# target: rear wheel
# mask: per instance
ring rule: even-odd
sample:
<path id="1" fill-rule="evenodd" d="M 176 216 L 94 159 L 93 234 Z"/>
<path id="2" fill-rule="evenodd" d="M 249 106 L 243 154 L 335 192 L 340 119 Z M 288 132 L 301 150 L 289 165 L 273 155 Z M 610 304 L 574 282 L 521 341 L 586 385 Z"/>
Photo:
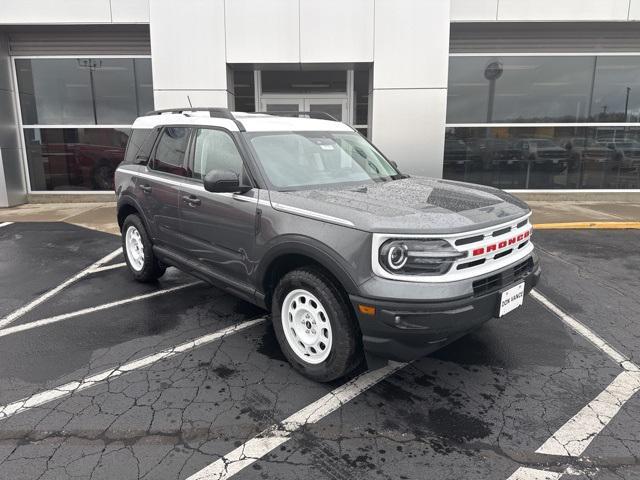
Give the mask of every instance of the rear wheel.
<path id="1" fill-rule="evenodd" d="M 122 228 L 122 241 L 125 260 L 131 273 L 136 280 L 140 282 L 151 282 L 157 280 L 165 273 L 166 267 L 157 260 L 153 252 L 152 245 L 142 222 L 139 216 L 135 214 L 131 214 L 124 220 Z"/>
<path id="2" fill-rule="evenodd" d="M 361 363 L 363 357 L 359 330 L 352 311 L 340 287 L 319 269 L 307 267 L 294 270 L 286 274 L 277 285 L 272 304 L 272 317 L 274 329 L 281 349 L 292 366 L 306 376 L 317 381 L 327 382 L 346 375 Z"/>

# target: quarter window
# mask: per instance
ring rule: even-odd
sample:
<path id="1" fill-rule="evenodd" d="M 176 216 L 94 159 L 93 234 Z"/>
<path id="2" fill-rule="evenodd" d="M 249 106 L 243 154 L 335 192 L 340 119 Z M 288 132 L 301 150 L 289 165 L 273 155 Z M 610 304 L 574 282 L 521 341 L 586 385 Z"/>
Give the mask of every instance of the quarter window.
<path id="1" fill-rule="evenodd" d="M 181 127 L 166 127 L 163 131 L 157 145 L 151 167 L 156 170 L 176 175 L 185 176 L 184 160 L 189 134 L 189 128 Z"/>
<path id="2" fill-rule="evenodd" d="M 202 179 L 209 171 L 214 170 L 232 171 L 239 176 L 243 173 L 243 164 L 241 156 L 232 138 L 226 133 L 220 130 L 212 129 L 201 129 L 197 131 L 195 145 L 193 173 L 192 174 L 193 178 Z"/>
<path id="3" fill-rule="evenodd" d="M 133 129 L 128 143 L 124 160 L 123 162 L 128 164 L 135 163 L 138 155 L 149 156 L 156 136 L 156 131 L 149 129 Z"/>

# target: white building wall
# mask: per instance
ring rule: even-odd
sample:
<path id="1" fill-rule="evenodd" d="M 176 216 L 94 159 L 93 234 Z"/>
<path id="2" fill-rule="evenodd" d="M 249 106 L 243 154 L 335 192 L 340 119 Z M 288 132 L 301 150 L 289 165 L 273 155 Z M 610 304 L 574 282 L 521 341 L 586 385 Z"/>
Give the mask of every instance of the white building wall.
<path id="1" fill-rule="evenodd" d="M 372 134 L 373 141 L 392 159 L 396 161 L 403 170 L 417 174 L 442 177 L 448 71 L 449 29 L 449 0 L 375 0 L 375 19 Z"/>
<path id="2" fill-rule="evenodd" d="M 628 20 L 631 21 L 636 21 L 640 20 L 640 0 L 630 0 L 629 15 Z"/>
<path id="3" fill-rule="evenodd" d="M 0 7 L 0 24 L 83 24 L 106 23 L 149 23 L 149 0 L 34 0 L 4 0 Z"/>
<path id="4" fill-rule="evenodd" d="M 111 0 L 111 13 L 112 17 L 111 21 L 114 23 L 149 23 L 150 19 L 150 9 L 149 0 Z"/>
<path id="5" fill-rule="evenodd" d="M 373 61 L 374 0 L 350 0 L 346 2 L 342 0 L 300 0 L 300 62 L 305 63 L 340 62 L 369 62 Z"/>
<path id="6" fill-rule="evenodd" d="M 258 2 L 251 0 L 226 0 L 226 27 L 227 61 L 231 63 L 299 63 L 300 57 L 299 0 L 262 0 Z"/>
<path id="7" fill-rule="evenodd" d="M 226 107 L 229 101 L 226 62 L 224 0 L 182 0 L 177 9 L 175 0 L 152 0 L 150 11 L 150 29 L 155 109 L 189 106 L 189 100 L 193 106 L 211 106 Z"/>
<path id="8" fill-rule="evenodd" d="M 451 20 L 460 22 L 465 21 L 494 21 L 497 19 L 498 3 L 499 0 L 451 0 Z"/>

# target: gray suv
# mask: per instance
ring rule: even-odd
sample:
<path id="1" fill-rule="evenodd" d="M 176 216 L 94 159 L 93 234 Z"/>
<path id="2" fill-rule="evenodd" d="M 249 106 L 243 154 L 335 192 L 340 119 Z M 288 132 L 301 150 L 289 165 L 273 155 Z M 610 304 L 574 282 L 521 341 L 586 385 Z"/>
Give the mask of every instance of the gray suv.
<path id="1" fill-rule="evenodd" d="M 271 311 L 271 320 L 282 351 L 295 368 L 313 380 L 328 381 L 344 376 L 366 361 L 370 367 L 386 359 L 406 361 L 431 352 L 521 305 L 524 297 L 537 282 L 541 273 L 531 240 L 530 209 L 519 199 L 493 188 L 431 178 L 409 177 L 348 125 L 314 114 L 251 114 L 211 108 L 156 111 L 135 120 L 124 161 L 114 175 L 125 259 L 134 278 L 145 283 L 160 278 L 170 265 L 216 285 L 249 302 Z"/>

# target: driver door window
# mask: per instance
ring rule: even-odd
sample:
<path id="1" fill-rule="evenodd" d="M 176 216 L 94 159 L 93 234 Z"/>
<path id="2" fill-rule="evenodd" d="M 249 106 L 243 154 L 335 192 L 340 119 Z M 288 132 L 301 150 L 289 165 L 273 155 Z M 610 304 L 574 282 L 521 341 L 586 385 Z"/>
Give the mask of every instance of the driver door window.
<path id="1" fill-rule="evenodd" d="M 239 176 L 243 174 L 243 161 L 234 141 L 230 135 L 220 130 L 212 129 L 201 129 L 196 132 L 193 164 L 192 177 L 196 179 L 202 179 L 209 171 L 214 170 L 232 171 Z"/>

